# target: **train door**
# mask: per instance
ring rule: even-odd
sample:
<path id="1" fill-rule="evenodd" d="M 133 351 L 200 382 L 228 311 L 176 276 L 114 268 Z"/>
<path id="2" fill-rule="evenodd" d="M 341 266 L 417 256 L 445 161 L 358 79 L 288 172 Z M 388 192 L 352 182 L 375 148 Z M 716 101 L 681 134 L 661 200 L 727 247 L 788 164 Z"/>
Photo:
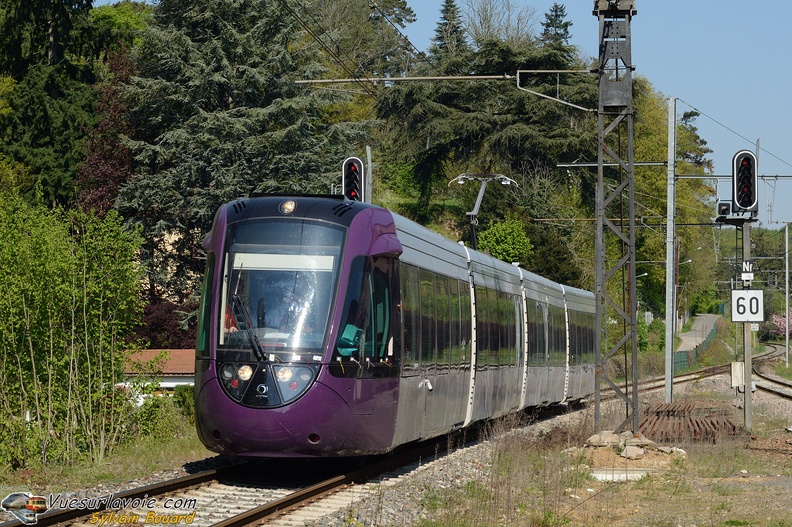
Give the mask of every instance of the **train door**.
<path id="1" fill-rule="evenodd" d="M 347 368 L 356 379 L 353 396 L 353 411 L 360 415 L 371 415 L 376 411 L 385 412 L 396 409 L 396 381 L 387 383 L 387 379 L 397 379 L 401 362 L 400 334 L 397 324 L 398 317 L 393 316 L 397 312 L 399 293 L 396 281 L 398 261 L 388 257 L 359 257 L 353 262 L 344 307 L 345 315 L 336 345 L 335 356 L 339 368 Z"/>
<path id="2" fill-rule="evenodd" d="M 426 408 L 425 425 L 426 435 L 433 435 L 455 428 L 461 427 L 465 420 L 467 408 L 465 401 L 469 376 L 466 366 L 468 353 L 468 349 L 461 326 L 463 318 L 461 309 L 469 309 L 466 302 L 461 299 L 460 291 L 466 293 L 465 284 L 454 278 L 429 271 L 421 271 L 422 319 L 427 325 L 423 330 L 426 349 L 423 378 L 433 385 L 426 393 Z"/>
<path id="3" fill-rule="evenodd" d="M 527 358 L 528 364 L 527 375 L 526 406 L 536 406 L 549 402 L 546 396 L 548 384 L 548 353 L 547 344 L 548 340 L 547 325 L 547 313 L 546 304 L 540 301 L 528 298 L 526 306 L 526 314 L 528 322 L 528 341 Z"/>
<path id="4" fill-rule="evenodd" d="M 423 375 L 424 369 L 422 362 L 422 323 L 419 269 L 412 265 L 401 263 L 400 268 L 401 302 L 401 318 L 403 355 L 399 393 L 399 404 L 395 444 L 399 444 L 421 438 L 424 429 L 426 398 L 429 387 Z"/>
<path id="5" fill-rule="evenodd" d="M 441 429 L 444 410 L 444 399 L 446 395 L 446 386 L 444 380 L 440 378 L 441 372 L 437 361 L 438 349 L 438 341 L 437 306 L 438 286 L 436 282 L 434 273 L 426 269 L 420 269 L 419 274 L 421 313 L 421 363 L 422 371 L 421 375 L 424 391 L 424 437 L 430 436 L 433 431 Z"/>

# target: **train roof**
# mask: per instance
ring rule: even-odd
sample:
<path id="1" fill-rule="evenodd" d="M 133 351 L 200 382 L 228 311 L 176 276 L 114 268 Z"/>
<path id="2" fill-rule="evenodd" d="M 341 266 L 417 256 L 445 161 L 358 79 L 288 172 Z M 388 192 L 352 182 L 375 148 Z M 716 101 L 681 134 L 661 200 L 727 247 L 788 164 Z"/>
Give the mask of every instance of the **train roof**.
<path id="1" fill-rule="evenodd" d="M 495 258 L 490 255 L 471 249 L 411 220 L 391 211 L 399 237 L 406 250 L 403 259 L 409 260 L 411 256 L 408 249 L 415 251 L 412 256 L 416 261 L 409 262 L 424 266 L 431 263 L 431 268 L 439 272 L 453 268 L 453 272 L 443 273 L 463 279 L 467 278 L 467 264 L 469 260 L 472 270 L 484 281 L 483 286 L 495 287 L 497 282 L 500 289 L 518 293 L 521 281 L 526 288 L 526 295 L 536 300 L 545 300 L 548 296 L 552 301 L 561 302 L 563 297 L 573 298 L 582 305 L 594 304 L 594 296 L 591 292 L 571 286 L 562 285 L 537 274 Z M 447 263 L 454 260 L 465 262 L 465 267 Z"/>

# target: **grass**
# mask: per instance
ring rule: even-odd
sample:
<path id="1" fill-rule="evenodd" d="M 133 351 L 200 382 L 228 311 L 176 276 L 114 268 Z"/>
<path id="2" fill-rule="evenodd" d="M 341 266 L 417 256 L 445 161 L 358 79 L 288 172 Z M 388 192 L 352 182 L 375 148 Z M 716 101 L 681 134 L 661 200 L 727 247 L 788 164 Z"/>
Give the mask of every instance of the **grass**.
<path id="1" fill-rule="evenodd" d="M 776 363 L 775 371 L 776 375 L 788 380 L 792 380 L 792 365 L 786 366 L 785 362 L 780 362 L 780 361 Z"/>
<path id="2" fill-rule="evenodd" d="M 187 463 L 216 455 L 204 447 L 197 438 L 193 425 L 185 420 L 177 424 L 175 434 L 168 438 L 140 438 L 120 447 L 102 463 L 93 463 L 88 460 L 67 466 L 33 465 L 21 470 L 0 473 L 0 494 L 4 496 L 10 492 L 27 491 L 42 494 L 46 494 L 78 489 L 95 489 L 98 485 L 122 483 L 149 476 L 159 471 L 177 468 Z"/>
<path id="3" fill-rule="evenodd" d="M 507 431 L 520 425 L 510 418 L 492 425 L 490 441 L 493 445 L 488 468 L 484 476 L 459 488 L 428 488 L 423 502 L 431 517 L 418 523 L 420 527 L 472 526 L 491 525 L 539 527 L 581 526 L 586 527 L 623 527 L 637 525 L 656 527 L 691 525 L 718 527 L 729 525 L 766 525 L 774 527 L 792 527 L 785 504 L 786 497 L 792 488 L 792 462 L 782 456 L 776 458 L 745 448 L 749 438 L 724 439 L 714 443 L 686 443 L 677 445 L 687 452 L 687 457 L 675 457 L 667 469 L 634 482 L 612 483 L 594 481 L 589 474 L 590 449 L 579 448 L 592 430 L 590 421 L 556 430 L 537 438 L 524 433 Z M 772 433 L 778 418 L 761 416 L 756 419 L 757 428 Z M 621 410 L 603 417 L 604 427 L 622 421 Z"/>

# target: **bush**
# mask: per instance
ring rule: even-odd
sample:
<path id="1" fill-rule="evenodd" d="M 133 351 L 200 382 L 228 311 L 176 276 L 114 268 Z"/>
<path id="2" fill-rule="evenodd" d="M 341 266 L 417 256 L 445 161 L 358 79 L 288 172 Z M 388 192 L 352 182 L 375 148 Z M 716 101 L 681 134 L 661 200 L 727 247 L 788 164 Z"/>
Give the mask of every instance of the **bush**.
<path id="1" fill-rule="evenodd" d="M 146 437 L 156 439 L 172 439 L 180 435 L 183 430 L 181 412 L 170 396 L 154 395 L 145 399 L 143 404 L 132 418 L 136 434 L 140 438 Z"/>
<path id="2" fill-rule="evenodd" d="M 189 423 L 194 424 L 195 420 L 194 386 L 190 385 L 180 385 L 175 388 L 173 400 L 175 404 L 183 416 L 186 417 Z"/>

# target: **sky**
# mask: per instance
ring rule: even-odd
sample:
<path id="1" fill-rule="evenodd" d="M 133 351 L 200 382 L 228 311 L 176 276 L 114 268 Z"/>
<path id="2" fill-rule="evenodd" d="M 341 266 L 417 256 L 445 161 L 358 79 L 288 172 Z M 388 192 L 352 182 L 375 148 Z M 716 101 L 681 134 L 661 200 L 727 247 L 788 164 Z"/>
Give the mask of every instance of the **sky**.
<path id="1" fill-rule="evenodd" d="M 739 1 L 735 0 L 634 0 L 638 13 L 631 21 L 634 74 L 646 77 L 659 93 L 677 99 L 677 116 L 694 109 L 702 114 L 696 121 L 700 136 L 707 142 L 716 175 L 730 176 L 732 159 L 735 153 L 744 149 L 755 151 L 759 140 L 760 149 L 758 153 L 759 175 L 766 178 L 759 185 L 759 218 L 762 226 L 775 229 L 792 220 L 792 26 L 792 0 Z M 555 0 L 565 6 L 572 36 L 571 41 L 587 57 L 596 57 L 599 40 L 598 19 L 593 14 L 595 0 Z M 406 27 L 405 34 L 417 49 L 424 51 L 429 47 L 437 25 L 443 0 L 407 0 L 418 20 Z M 554 0 L 513 0 L 516 4 L 535 8 L 535 31 L 541 31 L 541 25 Z M 729 179 L 718 181 L 718 200 L 731 201 L 731 183 Z M 95 0 L 94 6 L 106 4 L 112 0 Z M 457 0 L 457 5 L 463 9 L 468 0 Z"/>
<path id="2" fill-rule="evenodd" d="M 763 227 L 775 229 L 792 220 L 792 25 L 792 0 L 764 0 L 757 2 L 730 0 L 634 0 L 638 11 L 631 21 L 634 74 L 646 77 L 656 90 L 665 96 L 676 98 L 678 119 L 685 111 L 698 110 L 702 115 L 695 121 L 701 137 L 707 142 L 716 175 L 730 176 L 732 159 L 735 153 L 744 149 L 755 151 L 757 140 L 760 145 L 758 160 L 760 176 L 782 177 L 759 184 L 759 219 Z M 555 0 L 566 7 L 567 20 L 571 22 L 571 40 L 587 57 L 596 57 L 599 41 L 598 19 L 593 14 L 595 0 Z M 439 20 L 442 0 L 407 0 L 418 20 L 407 27 L 405 33 L 416 48 L 426 51 Z M 536 8 L 536 32 L 540 31 L 544 16 L 553 4 L 554 0 L 513 0 L 519 4 Z M 718 184 L 718 199 L 731 201 L 731 180 L 720 180 Z M 457 0 L 457 5 L 463 9 L 467 0 Z"/>

